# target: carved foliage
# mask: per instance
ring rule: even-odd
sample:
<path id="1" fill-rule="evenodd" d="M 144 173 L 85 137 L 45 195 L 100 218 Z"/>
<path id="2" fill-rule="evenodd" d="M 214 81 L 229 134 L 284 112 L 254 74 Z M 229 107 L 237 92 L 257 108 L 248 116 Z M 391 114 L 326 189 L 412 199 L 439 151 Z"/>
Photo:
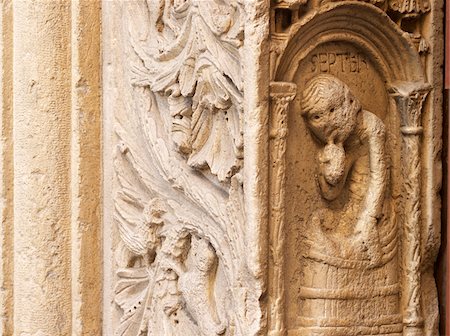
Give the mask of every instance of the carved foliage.
<path id="1" fill-rule="evenodd" d="M 227 2 L 223 1 L 181 0 L 177 1 L 161 0 L 158 8 L 149 6 L 157 11 L 157 16 L 147 40 L 141 41 L 134 39 L 135 47 L 143 61 L 143 67 L 136 71 L 136 82 L 142 85 L 150 85 L 153 92 L 159 92 L 167 97 L 171 122 L 170 130 L 177 149 L 187 157 L 189 166 L 199 169 L 207 168 L 222 181 L 232 176 L 241 166 L 243 146 L 242 132 L 242 95 L 243 82 L 241 72 L 240 55 L 243 43 L 242 5 L 238 1 Z"/>
<path id="2" fill-rule="evenodd" d="M 116 334 L 126 336 L 149 335 L 250 335 L 258 329 L 260 283 L 250 273 L 246 239 L 243 182 L 239 170 L 242 159 L 242 77 L 239 62 L 242 43 L 241 4 L 216 1 L 162 1 L 127 1 L 123 8 L 128 14 L 125 20 L 126 34 L 123 56 L 127 67 L 123 77 L 125 110 L 116 115 L 115 129 L 118 143 L 115 159 L 116 190 L 114 215 L 118 236 L 115 252 L 117 280 L 115 290 L 115 299 L 122 317 L 116 324 Z"/>

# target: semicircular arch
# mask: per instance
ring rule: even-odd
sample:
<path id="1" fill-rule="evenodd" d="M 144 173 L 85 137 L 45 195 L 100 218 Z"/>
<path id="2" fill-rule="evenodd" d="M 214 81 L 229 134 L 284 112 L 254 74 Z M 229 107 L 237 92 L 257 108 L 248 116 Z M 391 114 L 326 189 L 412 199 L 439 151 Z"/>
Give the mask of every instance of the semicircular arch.
<path id="1" fill-rule="evenodd" d="M 408 36 L 382 11 L 376 7 L 365 3 L 357 2 L 346 2 L 348 3 L 333 4 L 323 8 L 311 17 L 304 20 L 293 26 L 290 40 L 280 59 L 275 76 L 275 81 L 292 81 L 298 69 L 299 64 L 312 50 L 325 43 L 333 41 L 342 42 L 348 42 L 359 48 L 370 57 L 377 69 L 389 84 L 399 81 L 425 81 L 425 73 L 418 52 Z"/>

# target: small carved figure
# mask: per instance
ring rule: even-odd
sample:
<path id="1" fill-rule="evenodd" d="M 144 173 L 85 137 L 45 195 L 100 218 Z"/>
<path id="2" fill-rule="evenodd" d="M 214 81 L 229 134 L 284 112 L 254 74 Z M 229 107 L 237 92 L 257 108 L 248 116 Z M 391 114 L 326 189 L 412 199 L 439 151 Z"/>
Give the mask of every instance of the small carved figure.
<path id="1" fill-rule="evenodd" d="M 165 297 L 169 304 L 164 306 L 164 310 L 169 317 L 174 314 L 190 316 L 198 328 L 197 334 L 202 335 L 208 335 L 213 331 L 215 335 L 220 335 L 224 333 L 226 329 L 225 325 L 219 321 L 214 295 L 214 278 L 217 266 L 217 258 L 214 250 L 208 241 L 194 235 L 189 235 L 172 246 L 165 263 L 165 267 L 173 276 L 168 279 L 167 286 L 171 285 L 165 293 Z M 192 263 L 187 267 L 187 250 L 192 258 Z M 190 250 L 188 244 L 188 237 L 190 240 Z"/>
<path id="2" fill-rule="evenodd" d="M 386 334 L 401 329 L 398 299 L 398 277 L 396 265 L 396 229 L 395 218 L 391 213 L 387 200 L 388 170 L 385 152 L 385 128 L 383 122 L 373 113 L 363 110 L 359 101 L 351 92 L 348 86 L 334 76 L 320 75 L 311 80 L 304 90 L 302 102 L 302 114 L 308 127 L 323 146 L 318 153 L 318 170 L 317 179 L 320 192 L 328 205 L 315 211 L 311 217 L 305 234 L 303 252 L 304 274 L 300 291 L 300 318 L 302 327 L 316 335 L 328 335 L 326 327 L 345 327 L 349 334 L 372 335 Z M 358 309 L 357 313 L 348 309 L 349 299 Z M 382 300 L 392 302 L 391 306 L 382 306 Z"/>
<path id="3" fill-rule="evenodd" d="M 213 294 L 212 283 L 214 273 L 216 268 L 217 258 L 215 253 L 209 242 L 201 238 L 193 236 L 191 242 L 194 261 L 194 265 L 192 269 L 180 275 L 179 286 L 184 298 L 188 310 L 200 326 L 200 329 L 206 333 L 213 331 L 218 335 L 225 333 L 225 325 L 220 323 L 214 299 L 211 295 Z"/>
<path id="4" fill-rule="evenodd" d="M 188 252 L 190 236 L 186 234 L 179 236 L 173 233 L 169 232 L 165 237 L 161 250 L 158 270 L 156 276 L 152 297 L 154 304 L 150 306 L 152 317 L 149 319 L 148 336 L 171 335 L 179 334 L 182 329 L 184 334 L 189 336 L 198 335 L 198 329 L 186 313 L 184 309 L 184 305 L 181 292 L 179 288 L 179 274 L 184 271 L 184 266 L 183 262 Z"/>

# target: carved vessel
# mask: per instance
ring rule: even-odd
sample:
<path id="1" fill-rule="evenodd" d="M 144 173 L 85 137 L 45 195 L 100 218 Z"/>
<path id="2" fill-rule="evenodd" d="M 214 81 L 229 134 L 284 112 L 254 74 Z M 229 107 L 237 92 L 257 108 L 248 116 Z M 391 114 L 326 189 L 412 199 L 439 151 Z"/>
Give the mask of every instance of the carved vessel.
<path id="1" fill-rule="evenodd" d="M 424 236 L 431 234 L 421 221 L 423 202 L 421 159 L 421 116 L 424 102 L 430 89 L 414 39 L 401 30 L 402 24 L 395 22 L 380 8 L 360 2 L 317 5 L 317 11 L 299 18 L 281 32 L 274 29 L 272 42 L 273 96 L 280 96 L 283 87 L 286 98 L 295 87 L 294 97 L 284 109 L 287 133 L 283 141 L 275 137 L 272 143 L 282 149 L 279 160 L 273 153 L 272 176 L 279 177 L 278 171 L 284 171 L 285 184 L 272 182 L 271 196 L 276 200 L 280 192 L 286 195 L 283 205 L 273 210 L 271 220 L 271 240 L 273 264 L 271 278 L 284 272 L 281 281 L 271 283 L 270 335 L 393 335 L 398 336 L 423 335 L 429 328 L 423 323 L 431 318 L 430 311 L 419 294 L 424 274 L 421 269 Z M 272 98 L 272 120 L 278 120 L 280 100 Z M 277 309 L 280 304 L 286 309 Z"/>

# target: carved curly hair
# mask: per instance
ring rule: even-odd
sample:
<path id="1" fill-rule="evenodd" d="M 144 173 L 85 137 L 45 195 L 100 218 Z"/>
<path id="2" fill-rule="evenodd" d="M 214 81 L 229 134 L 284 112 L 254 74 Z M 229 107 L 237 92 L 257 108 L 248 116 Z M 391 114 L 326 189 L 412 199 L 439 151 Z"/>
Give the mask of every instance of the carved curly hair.
<path id="1" fill-rule="evenodd" d="M 326 74 L 322 74 L 315 77 L 308 82 L 303 92 L 303 95 L 301 103 L 302 108 L 301 113 L 303 116 L 308 117 L 311 111 L 322 101 L 326 100 L 331 102 L 335 106 L 341 105 L 346 101 L 356 102 L 354 110 L 358 111 L 361 109 L 361 105 L 357 99 L 353 95 L 347 85 L 333 75 Z"/>

